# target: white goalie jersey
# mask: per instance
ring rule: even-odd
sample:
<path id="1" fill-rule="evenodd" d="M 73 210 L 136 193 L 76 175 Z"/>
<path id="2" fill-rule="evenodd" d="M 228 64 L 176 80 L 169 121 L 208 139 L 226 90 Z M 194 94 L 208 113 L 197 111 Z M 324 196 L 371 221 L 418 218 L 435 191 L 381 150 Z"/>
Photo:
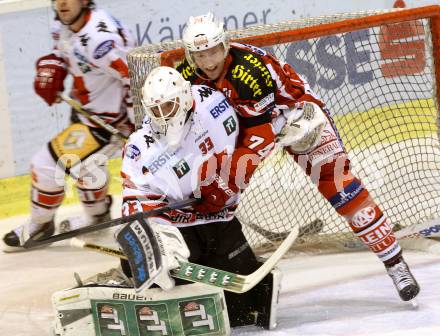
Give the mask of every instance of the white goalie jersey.
<path id="1" fill-rule="evenodd" d="M 199 179 L 199 168 L 212 154 L 224 152 L 233 153 L 238 133 L 238 120 L 234 110 L 229 104 L 221 92 L 202 85 L 192 85 L 192 92 L 194 104 L 188 131 L 179 147 L 171 149 L 167 144 L 164 139 L 153 132 L 148 118 L 144 119 L 143 127 L 131 135 L 125 147 L 121 174 L 123 178 L 123 211 L 125 215 L 148 210 L 173 202 L 190 198 L 197 187 Z M 229 201 L 226 208 L 215 214 L 203 214 L 195 212 L 192 208 L 172 211 L 158 217 L 161 221 L 178 226 L 185 226 L 230 220 L 237 205 L 238 195 Z"/>

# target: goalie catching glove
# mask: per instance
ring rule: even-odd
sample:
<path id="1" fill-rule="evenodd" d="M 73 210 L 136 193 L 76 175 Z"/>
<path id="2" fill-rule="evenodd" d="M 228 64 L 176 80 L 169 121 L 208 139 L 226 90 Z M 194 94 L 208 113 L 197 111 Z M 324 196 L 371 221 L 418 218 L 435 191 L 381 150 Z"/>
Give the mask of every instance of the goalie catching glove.
<path id="1" fill-rule="evenodd" d="M 147 220 L 139 219 L 128 224 L 116 234 L 116 238 L 122 250 L 127 257 L 133 275 L 133 279 L 136 291 L 139 292 L 150 287 L 154 283 L 164 290 L 171 290 L 174 286 L 174 279 L 170 276 L 170 271 L 179 267 L 179 260 L 185 261 L 189 258 L 190 252 L 180 232 L 177 228 L 170 225 L 162 224 L 153 218 L 148 218 Z"/>
<path id="2" fill-rule="evenodd" d="M 320 136 L 328 121 L 326 116 L 321 108 L 316 103 L 303 101 L 296 104 L 296 106 L 290 111 L 285 114 L 287 117 L 287 122 L 278 134 L 277 141 L 279 145 L 290 147 L 294 153 L 300 154 L 308 152 L 314 149 L 319 142 Z"/>
<path id="3" fill-rule="evenodd" d="M 38 59 L 36 65 L 37 73 L 34 82 L 34 87 L 35 91 L 40 97 L 44 99 L 49 106 L 57 102 L 59 93 L 64 91 L 64 80 L 67 75 L 66 65 L 63 59 L 53 54 L 49 54 Z"/>

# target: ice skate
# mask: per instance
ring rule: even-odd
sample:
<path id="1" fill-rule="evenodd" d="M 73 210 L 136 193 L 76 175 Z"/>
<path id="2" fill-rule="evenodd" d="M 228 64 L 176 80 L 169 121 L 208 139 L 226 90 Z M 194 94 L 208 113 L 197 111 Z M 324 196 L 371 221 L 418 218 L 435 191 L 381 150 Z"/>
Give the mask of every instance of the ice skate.
<path id="1" fill-rule="evenodd" d="M 49 237 L 53 235 L 55 230 L 55 226 L 53 221 L 51 221 L 41 225 L 40 228 L 31 234 L 29 234 L 29 224 L 25 224 L 20 226 L 13 230 L 3 236 L 2 243 L 2 250 L 5 252 L 13 252 L 24 251 L 24 248 L 22 246 L 27 240 L 31 238 L 36 240 L 40 239 L 44 239 Z"/>
<path id="2" fill-rule="evenodd" d="M 411 272 L 406 262 L 401 258 L 399 262 L 390 267 L 386 267 L 388 275 L 390 276 L 400 296 L 403 301 L 409 301 L 413 299 L 419 294 L 420 288 L 417 282 Z"/>

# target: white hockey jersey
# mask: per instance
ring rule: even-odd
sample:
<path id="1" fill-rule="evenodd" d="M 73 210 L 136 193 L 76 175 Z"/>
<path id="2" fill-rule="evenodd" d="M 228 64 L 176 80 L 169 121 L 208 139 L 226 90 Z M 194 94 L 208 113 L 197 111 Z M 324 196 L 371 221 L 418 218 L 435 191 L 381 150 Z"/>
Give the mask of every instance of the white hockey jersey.
<path id="1" fill-rule="evenodd" d="M 65 60 L 68 66 L 69 73 L 73 76 L 73 85 L 71 95 L 82 104 L 84 108 L 97 115 L 109 123 L 115 123 L 125 117 L 127 104 L 131 105 L 131 98 L 129 94 L 129 80 L 126 53 L 135 46 L 135 41 L 128 29 L 122 25 L 119 21 L 103 10 L 91 10 L 87 16 L 87 22 L 81 30 L 75 33 L 56 21 L 51 33 L 54 39 L 54 53 Z M 81 121 L 88 125 L 94 126 L 84 117 L 80 115 Z"/>
<path id="2" fill-rule="evenodd" d="M 197 185 L 199 169 L 202 163 L 215 153 L 220 153 L 224 151 L 229 154 L 233 152 L 238 134 L 238 120 L 234 110 L 229 104 L 222 93 L 206 86 L 193 85 L 191 90 L 196 104 L 190 121 L 190 127 L 180 146 L 173 150 L 168 147 L 163 137 L 159 137 L 151 130 L 148 118 L 144 119 L 144 126 L 131 135 L 125 146 L 121 174 L 124 180 L 123 185 L 123 211 L 124 215 L 147 210 L 173 202 L 190 198 Z M 218 221 L 230 220 L 237 205 L 238 195 L 230 200 L 225 209 L 218 213 L 208 215 L 195 212 L 191 208 L 187 210 L 176 210 L 158 217 L 167 223 L 171 223 L 177 226 L 184 226 L 201 224 Z"/>

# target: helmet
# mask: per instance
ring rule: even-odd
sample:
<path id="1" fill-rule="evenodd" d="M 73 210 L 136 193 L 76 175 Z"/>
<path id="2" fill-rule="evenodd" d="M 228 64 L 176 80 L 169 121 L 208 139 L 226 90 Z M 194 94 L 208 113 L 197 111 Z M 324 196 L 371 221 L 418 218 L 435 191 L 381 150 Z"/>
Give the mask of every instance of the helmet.
<path id="1" fill-rule="evenodd" d="M 185 49 L 186 58 L 191 65 L 194 66 L 194 60 L 192 59 L 191 52 L 206 50 L 216 46 L 222 43 L 225 50 L 225 58 L 229 48 L 229 40 L 225 31 L 223 22 L 220 22 L 210 11 L 205 15 L 190 17 L 188 21 L 182 37 Z"/>
<path id="2" fill-rule="evenodd" d="M 170 147 L 177 147 L 188 129 L 188 125 L 187 121 L 190 115 L 190 111 L 193 105 L 193 98 L 191 92 L 191 86 L 190 82 L 185 80 L 179 72 L 173 68 L 164 66 L 160 66 L 152 70 L 146 79 L 142 89 L 142 102 L 147 116 L 151 118 L 151 123 L 154 130 L 166 137 L 167 142 Z"/>

